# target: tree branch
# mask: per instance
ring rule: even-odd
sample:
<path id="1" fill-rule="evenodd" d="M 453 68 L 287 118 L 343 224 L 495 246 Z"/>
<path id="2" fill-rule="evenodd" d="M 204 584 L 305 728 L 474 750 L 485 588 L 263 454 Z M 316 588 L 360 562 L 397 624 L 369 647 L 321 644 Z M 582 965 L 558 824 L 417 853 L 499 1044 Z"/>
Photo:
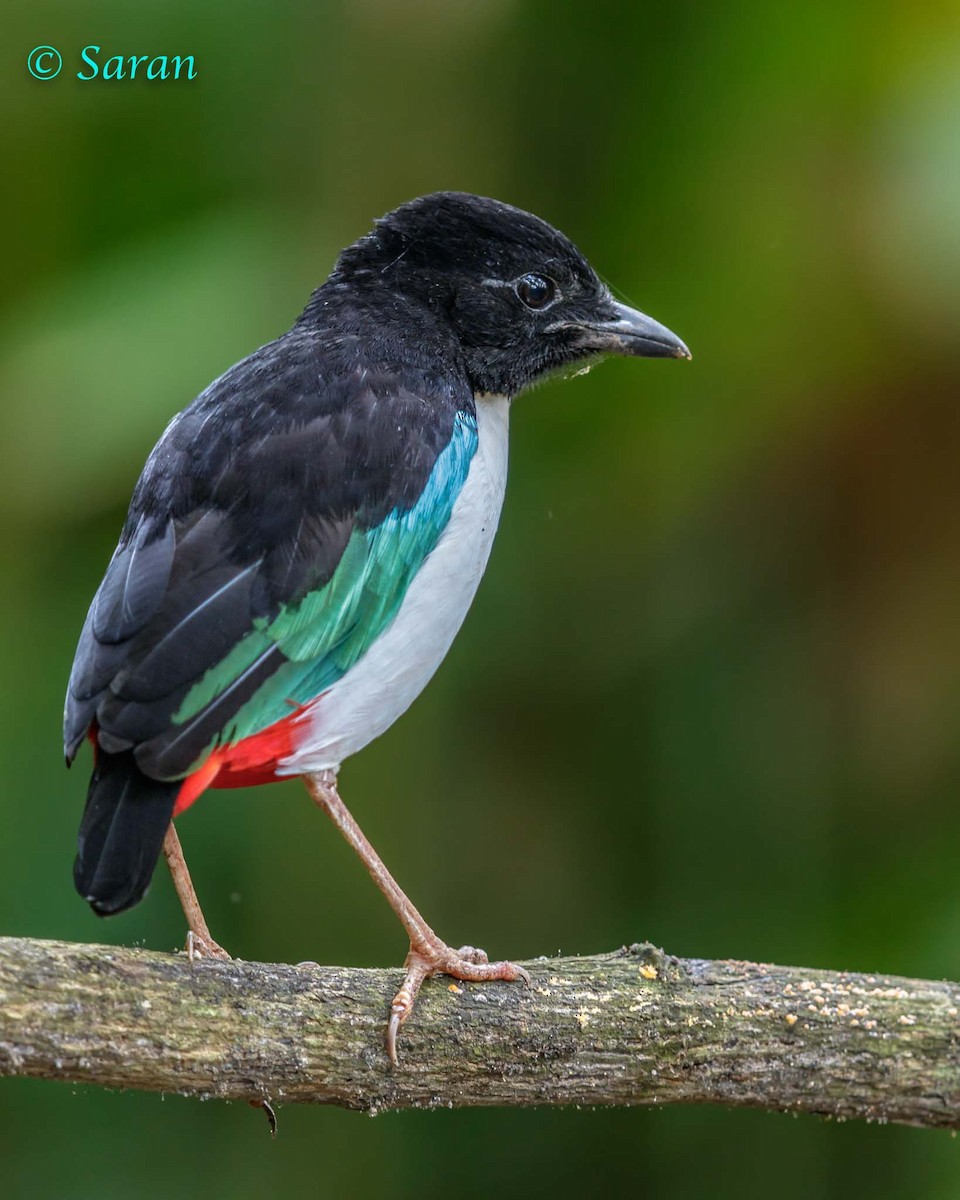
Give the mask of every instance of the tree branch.
<path id="1" fill-rule="evenodd" d="M 526 964 L 534 981 L 530 991 L 518 984 L 458 985 L 444 977 L 427 983 L 401 1038 L 400 1067 L 391 1070 L 383 1049 L 384 1022 L 402 972 L 206 961 L 191 965 L 183 955 L 23 939 L 0 939 L 0 1073 L 229 1099 L 327 1103 L 371 1111 L 418 1106 L 715 1103 L 960 1129 L 960 984 L 736 962 L 677 959 L 646 944 L 595 957 L 534 960 Z"/>

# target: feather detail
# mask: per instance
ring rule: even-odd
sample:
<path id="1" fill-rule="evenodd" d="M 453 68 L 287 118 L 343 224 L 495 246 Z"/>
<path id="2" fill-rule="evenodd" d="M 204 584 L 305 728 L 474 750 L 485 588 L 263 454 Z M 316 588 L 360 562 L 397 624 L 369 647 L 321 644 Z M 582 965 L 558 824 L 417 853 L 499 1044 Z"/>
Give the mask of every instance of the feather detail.
<path id="1" fill-rule="evenodd" d="M 439 456 L 418 502 L 405 511 L 393 510 L 377 528 L 353 534 L 330 581 L 294 606 L 284 606 L 271 623 L 262 622 L 195 684 L 171 718 L 171 726 L 137 747 L 137 760 L 143 768 L 160 777 L 170 777 L 184 745 L 195 747 L 191 771 L 196 771 L 224 745 L 236 745 L 276 725 L 292 704 L 302 709 L 345 675 L 387 628 L 399 610 L 410 583 L 440 537 L 467 478 L 478 440 L 476 418 L 460 413 L 448 446 Z M 242 705 L 228 708 L 232 695 L 257 669 L 273 668 Z M 206 733 L 206 742 L 196 745 L 201 733 Z"/>

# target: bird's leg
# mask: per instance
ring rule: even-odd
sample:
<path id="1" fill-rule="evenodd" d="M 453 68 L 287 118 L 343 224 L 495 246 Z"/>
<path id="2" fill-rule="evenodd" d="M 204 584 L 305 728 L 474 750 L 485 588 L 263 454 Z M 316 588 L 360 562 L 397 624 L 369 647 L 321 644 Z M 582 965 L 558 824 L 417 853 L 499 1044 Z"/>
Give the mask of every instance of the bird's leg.
<path id="1" fill-rule="evenodd" d="M 362 860 L 374 881 L 402 923 L 410 939 L 410 949 L 405 960 L 406 976 L 392 1003 L 385 1045 L 392 1063 L 397 1064 L 396 1041 L 399 1028 L 413 1009 L 417 995 L 424 980 L 439 973 L 448 974 L 459 980 L 474 982 L 499 980 L 506 981 L 521 980 L 529 986 L 530 978 L 525 970 L 509 962 L 490 963 L 483 951 L 468 946 L 455 951 L 438 937 L 398 885 L 344 804 L 337 791 L 335 773 L 329 770 L 305 776 L 306 786 L 312 798 L 331 819 Z"/>
<path id="2" fill-rule="evenodd" d="M 193 962 L 202 957 L 229 959 L 230 955 L 212 937 L 203 915 L 183 854 L 179 839 L 172 820 L 164 840 L 163 850 L 188 926 L 186 948 L 189 959 Z"/>

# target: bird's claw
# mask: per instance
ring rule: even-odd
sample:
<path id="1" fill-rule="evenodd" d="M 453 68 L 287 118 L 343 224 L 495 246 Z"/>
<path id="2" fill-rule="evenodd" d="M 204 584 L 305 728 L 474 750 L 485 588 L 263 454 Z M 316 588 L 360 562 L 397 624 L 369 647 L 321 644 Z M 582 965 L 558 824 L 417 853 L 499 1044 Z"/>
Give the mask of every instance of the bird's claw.
<path id="1" fill-rule="evenodd" d="M 532 985 L 529 973 L 524 969 L 506 961 L 490 963 L 487 954 L 481 949 L 465 946 L 455 951 L 436 938 L 436 943 L 422 948 L 411 948 L 405 961 L 406 975 L 402 985 L 391 1003 L 391 1011 L 386 1034 L 386 1050 L 393 1067 L 398 1066 L 397 1041 L 399 1029 L 412 1012 L 423 981 L 438 974 L 447 974 L 463 982 L 522 981 L 528 988 Z"/>
<path id="2" fill-rule="evenodd" d="M 192 965 L 204 958 L 209 958 L 224 961 L 231 961 L 231 955 L 210 937 L 209 933 L 204 937 L 190 929 L 187 934 L 185 945 L 185 950 L 189 961 Z"/>
<path id="3" fill-rule="evenodd" d="M 409 1008 L 405 1009 L 395 1001 L 391 1004 L 391 1013 L 388 1024 L 386 1036 L 386 1049 L 392 1066 L 398 1067 L 398 1060 L 396 1045 L 397 1037 L 400 1026 L 408 1014 Z"/>

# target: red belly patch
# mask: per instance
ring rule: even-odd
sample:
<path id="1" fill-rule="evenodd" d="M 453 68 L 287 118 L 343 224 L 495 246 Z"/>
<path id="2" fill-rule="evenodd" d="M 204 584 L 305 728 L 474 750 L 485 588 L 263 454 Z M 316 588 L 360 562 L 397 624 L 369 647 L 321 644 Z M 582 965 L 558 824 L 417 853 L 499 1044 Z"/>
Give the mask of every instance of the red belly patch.
<path id="1" fill-rule="evenodd" d="M 303 720 L 310 706 L 304 705 L 296 708 L 286 717 L 258 733 L 231 745 L 222 746 L 214 750 L 202 766 L 185 779 L 178 795 L 173 815 L 177 816 L 194 803 L 207 788 L 227 788 L 256 785 L 287 778 L 276 774 L 276 767 L 297 748 L 297 727 Z"/>

